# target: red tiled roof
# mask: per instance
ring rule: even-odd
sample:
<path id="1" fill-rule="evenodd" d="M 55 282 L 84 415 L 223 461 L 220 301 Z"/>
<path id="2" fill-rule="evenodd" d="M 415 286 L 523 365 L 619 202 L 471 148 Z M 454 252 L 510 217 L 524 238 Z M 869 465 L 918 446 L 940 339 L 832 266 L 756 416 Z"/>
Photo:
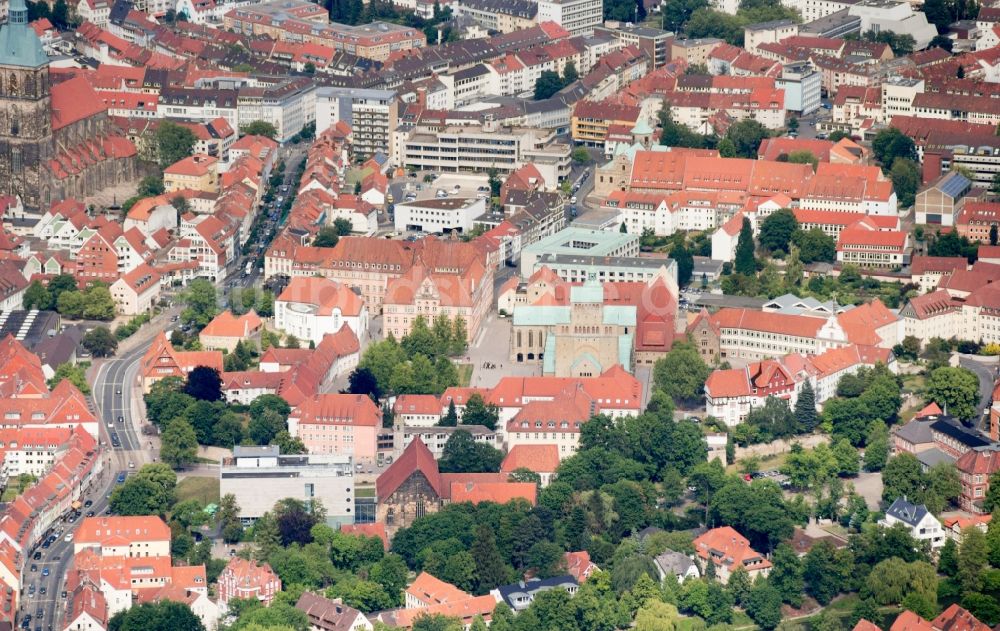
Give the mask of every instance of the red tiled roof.
<path id="1" fill-rule="evenodd" d="M 990 627 L 979 620 L 968 611 L 957 604 L 953 604 L 931 622 L 931 626 L 937 631 L 990 631 Z"/>
<path id="2" fill-rule="evenodd" d="M 558 448 L 556 444 L 538 445 L 523 444 L 514 446 L 507 454 L 501 464 L 501 472 L 510 473 L 520 468 L 525 468 L 537 473 L 554 473 L 559 464 L 559 457 Z"/>
<path id="3" fill-rule="evenodd" d="M 380 501 L 386 501 L 398 489 L 400 485 L 414 473 L 420 472 L 440 498 L 444 495 L 437 464 L 433 455 L 419 437 L 415 437 L 402 453 L 376 480 L 376 493 Z"/>

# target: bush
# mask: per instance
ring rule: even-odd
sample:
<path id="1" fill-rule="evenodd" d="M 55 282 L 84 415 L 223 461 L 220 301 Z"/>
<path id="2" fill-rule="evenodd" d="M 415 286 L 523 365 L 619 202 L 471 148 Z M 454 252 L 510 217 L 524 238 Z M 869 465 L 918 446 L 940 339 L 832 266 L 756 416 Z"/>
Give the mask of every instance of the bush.
<path id="1" fill-rule="evenodd" d="M 115 336 L 120 342 L 135 334 L 142 325 L 150 321 L 150 315 L 145 313 L 136 316 L 127 323 L 119 326 L 115 330 Z"/>

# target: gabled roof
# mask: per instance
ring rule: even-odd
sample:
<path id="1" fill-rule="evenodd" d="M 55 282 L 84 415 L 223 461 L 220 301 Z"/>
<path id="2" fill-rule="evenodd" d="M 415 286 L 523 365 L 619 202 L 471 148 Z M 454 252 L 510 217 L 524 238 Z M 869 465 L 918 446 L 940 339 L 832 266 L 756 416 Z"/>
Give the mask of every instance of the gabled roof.
<path id="1" fill-rule="evenodd" d="M 419 437 L 415 437 L 398 458 L 376 479 L 376 494 L 380 501 L 385 501 L 412 475 L 417 472 L 421 473 L 439 497 L 443 497 L 446 493 L 443 488 L 436 460 L 433 455 Z"/>
<path id="2" fill-rule="evenodd" d="M 533 445 L 525 444 L 514 445 L 501 462 L 501 472 L 510 473 L 520 468 L 525 468 L 537 473 L 554 473 L 560 462 L 557 444 L 551 444 Z"/>
<path id="3" fill-rule="evenodd" d="M 886 517 L 890 516 L 912 527 L 918 525 L 929 513 L 925 505 L 921 504 L 918 505 L 910 502 L 904 496 L 896 499 L 886 511 Z"/>

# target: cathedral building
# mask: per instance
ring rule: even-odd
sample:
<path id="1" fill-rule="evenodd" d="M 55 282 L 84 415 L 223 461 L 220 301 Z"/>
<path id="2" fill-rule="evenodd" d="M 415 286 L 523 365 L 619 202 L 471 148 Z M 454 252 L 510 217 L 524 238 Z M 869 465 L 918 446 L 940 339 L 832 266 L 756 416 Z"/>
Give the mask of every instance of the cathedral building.
<path id="1" fill-rule="evenodd" d="M 101 101 L 83 77 L 50 73 L 48 58 L 37 35 L 28 24 L 28 11 L 23 0 L 11 0 L 7 23 L 0 27 L 0 195 L 18 196 L 28 208 L 47 208 L 54 202 L 71 197 L 83 199 L 107 188 L 137 179 L 137 153 L 134 145 L 115 131 Z"/>

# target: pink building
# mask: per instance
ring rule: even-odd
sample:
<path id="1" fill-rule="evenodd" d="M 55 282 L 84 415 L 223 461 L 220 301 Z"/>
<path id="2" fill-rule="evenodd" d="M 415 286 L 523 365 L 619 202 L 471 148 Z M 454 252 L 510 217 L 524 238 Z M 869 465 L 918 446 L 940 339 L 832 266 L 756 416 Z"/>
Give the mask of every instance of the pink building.
<path id="1" fill-rule="evenodd" d="M 332 454 L 353 456 L 356 462 L 373 463 L 376 457 L 376 435 L 381 425 L 381 411 L 366 395 L 340 394 L 318 394 L 302 402 L 292 412 L 288 420 L 290 434 L 301 439 L 310 454 Z"/>
<path id="2" fill-rule="evenodd" d="M 276 593 L 282 589 L 282 582 L 267 563 L 260 565 L 238 557 L 233 557 L 220 574 L 218 580 L 218 602 L 220 606 L 225 607 L 231 598 L 247 599 L 254 598 L 260 601 L 266 606 L 271 603 Z"/>

